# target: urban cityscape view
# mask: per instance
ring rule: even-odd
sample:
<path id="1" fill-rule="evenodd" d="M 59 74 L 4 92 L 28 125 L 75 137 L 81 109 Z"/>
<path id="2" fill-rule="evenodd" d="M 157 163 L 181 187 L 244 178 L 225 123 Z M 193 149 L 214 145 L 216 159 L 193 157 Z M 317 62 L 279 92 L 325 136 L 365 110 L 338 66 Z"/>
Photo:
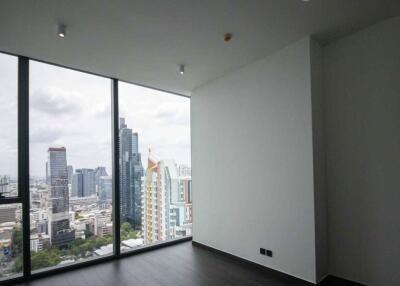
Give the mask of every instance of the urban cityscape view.
<path id="1" fill-rule="evenodd" d="M 32 271 L 39 271 L 113 254 L 113 177 L 111 165 L 111 101 L 108 84 L 93 76 L 40 63 L 32 62 L 31 68 L 30 139 L 30 243 Z M 121 252 L 130 251 L 143 246 L 189 235 L 192 230 L 192 200 L 190 154 L 190 116 L 189 99 L 176 96 L 128 84 L 121 84 L 120 95 L 119 147 L 120 185 L 120 220 Z M 22 204 L 1 204 L 0 211 L 0 278 L 22 273 L 23 262 L 22 253 Z M 18 186 L 16 170 L 3 171 L 0 167 L 0 197 L 14 197 L 18 195 Z M 46 80 L 40 80 L 46 74 Z M 0 150 L 0 159 L 4 158 Z M 6 93 L 0 93 L 1 98 Z"/>

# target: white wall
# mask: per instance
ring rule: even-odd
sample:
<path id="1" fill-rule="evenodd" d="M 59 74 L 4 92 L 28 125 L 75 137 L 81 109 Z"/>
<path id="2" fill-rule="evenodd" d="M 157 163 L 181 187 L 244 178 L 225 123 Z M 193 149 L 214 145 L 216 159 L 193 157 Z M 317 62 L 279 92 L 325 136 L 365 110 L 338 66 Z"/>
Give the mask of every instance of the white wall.
<path id="1" fill-rule="evenodd" d="M 196 89 L 192 94 L 192 145 L 194 229 L 193 240 L 269 267 L 312 282 L 316 280 L 313 159 L 310 53 L 310 40 L 307 38 L 293 44 L 270 56 L 236 71 Z M 259 255 L 259 247 L 271 249 L 274 253 L 274 258 Z"/>
<path id="2" fill-rule="evenodd" d="M 194 240 L 263 265 L 312 282 L 320 281 L 327 273 L 369 285 L 400 285 L 400 192 L 399 187 L 400 151 L 400 21 L 398 16 L 338 40 L 322 48 L 315 42 L 305 38 L 272 55 L 213 81 L 195 90 L 192 95 L 192 136 L 194 216 Z M 259 254 L 259 247 L 272 248 L 275 257 L 269 258 Z"/>
<path id="3" fill-rule="evenodd" d="M 370 285 L 400 285 L 400 120 L 400 16 L 381 23 L 337 41 L 324 48 L 324 85 L 326 97 L 326 126 L 329 221 L 329 262 L 330 272 L 335 275 Z"/>

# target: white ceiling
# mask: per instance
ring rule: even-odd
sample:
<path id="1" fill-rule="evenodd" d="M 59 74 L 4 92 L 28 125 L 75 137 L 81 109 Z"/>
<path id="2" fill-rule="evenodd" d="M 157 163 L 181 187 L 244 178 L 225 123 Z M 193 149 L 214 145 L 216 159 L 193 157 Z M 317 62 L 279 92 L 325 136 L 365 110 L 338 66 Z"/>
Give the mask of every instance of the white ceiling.
<path id="1" fill-rule="evenodd" d="M 307 35 L 314 35 L 323 42 L 327 42 L 380 20 L 400 14 L 400 0 L 312 0 L 305 2 L 298 0 L 149 0 L 145 1 L 89 0 L 39 0 L 1 0 L 0 5 L 0 50 L 30 57 L 165 90 L 187 95 L 195 88 L 234 69 L 267 55 Z M 56 25 L 59 21 L 67 25 L 67 38 L 61 39 L 56 36 Z M 225 43 L 222 36 L 226 32 L 231 32 L 235 35 L 230 43 Z M 187 66 L 184 76 L 179 75 L 177 66 L 182 63 Z"/>

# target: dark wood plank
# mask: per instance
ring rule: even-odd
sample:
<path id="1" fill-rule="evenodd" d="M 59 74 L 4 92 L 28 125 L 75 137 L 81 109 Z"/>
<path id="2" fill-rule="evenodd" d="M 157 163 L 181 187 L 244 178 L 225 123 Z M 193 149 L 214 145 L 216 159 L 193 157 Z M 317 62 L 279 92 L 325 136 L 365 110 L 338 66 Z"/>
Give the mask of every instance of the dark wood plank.
<path id="1" fill-rule="evenodd" d="M 172 285 L 176 286 L 231 285 L 279 286 L 310 285 L 308 282 L 304 282 L 280 275 L 276 275 L 272 272 L 234 258 L 224 254 L 197 246 L 193 246 L 191 242 L 185 242 L 179 244 L 107 262 L 47 277 L 16 285 L 17 286 L 48 286 L 52 285 L 63 286 L 85 286 L 89 285 L 100 286 L 129 286 L 133 285 L 166 286 Z M 356 284 L 344 284 L 343 280 L 336 279 L 329 280 L 329 286 L 344 285 L 358 285 Z"/>

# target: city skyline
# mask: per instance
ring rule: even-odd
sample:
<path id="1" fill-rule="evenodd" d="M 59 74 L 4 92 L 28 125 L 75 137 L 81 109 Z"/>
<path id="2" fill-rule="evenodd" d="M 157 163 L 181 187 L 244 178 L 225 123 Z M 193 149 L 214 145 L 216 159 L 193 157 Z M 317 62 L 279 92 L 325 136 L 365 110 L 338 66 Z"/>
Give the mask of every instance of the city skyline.
<path id="1" fill-rule="evenodd" d="M 42 63 L 30 61 L 29 131 L 30 205 L 29 214 L 31 271 L 80 262 L 113 253 L 114 236 L 113 227 L 113 179 L 112 169 L 111 106 L 110 79 L 99 77 Z M 121 240 L 120 251 L 124 252 L 153 243 L 190 235 L 192 231 L 190 126 L 190 99 L 134 85 L 121 82 L 119 96 L 120 216 L 119 228 Z M 15 67 L 15 74 L 0 77 L 0 186 L 3 196 L 15 196 L 18 190 L 17 171 L 17 135 L 18 129 L 17 78 L 16 59 L 10 56 L 0 57 L 0 64 L 8 70 L 7 65 Z M 5 239 L 2 245 L 2 266 L 0 272 L 8 276 L 22 272 L 23 262 L 21 240 L 21 209 L 12 208 L 3 220 L 1 231 Z M 147 169 L 149 153 L 160 171 L 153 173 Z M 6 90 L 2 86 L 2 79 L 7 79 Z"/>
<path id="2" fill-rule="evenodd" d="M 44 185 L 39 181 L 32 184 L 31 194 L 34 198 L 30 212 L 35 218 L 35 227 L 30 237 L 38 243 L 32 251 L 45 253 L 45 264 L 52 265 L 76 262 L 82 258 L 105 255 L 113 250 L 112 215 L 112 182 L 103 177 L 102 184 L 95 177 L 95 170 L 104 166 L 104 174 L 112 177 L 111 106 L 111 95 L 107 94 L 109 81 L 104 79 L 34 62 L 31 66 L 31 82 L 30 109 L 30 158 L 31 177 L 35 176 L 34 170 L 40 170 L 40 164 L 43 160 L 41 151 L 61 146 L 65 150 L 62 164 L 63 168 L 62 181 L 68 181 L 68 169 L 72 180 L 69 186 L 70 198 L 66 193 L 68 188 L 63 188 L 63 198 L 69 201 L 68 218 L 59 219 L 57 214 L 53 215 L 55 206 L 61 201 L 52 190 L 58 185 L 48 184 Z M 127 251 L 138 246 L 191 234 L 191 195 L 190 180 L 186 175 L 180 182 L 178 167 L 190 168 L 190 103 L 189 99 L 152 90 L 120 82 L 119 103 L 120 196 L 121 236 L 121 251 Z M 152 182 L 159 186 L 152 191 L 151 195 L 163 197 L 163 202 L 152 201 L 152 207 L 148 205 L 148 196 L 144 201 L 144 168 L 146 168 L 150 149 L 153 156 L 161 167 L 164 179 Z M 146 212 L 151 212 L 150 217 L 156 217 L 160 206 L 163 210 L 162 221 L 149 221 L 148 213 L 144 217 L 142 205 L 147 202 Z M 152 224 L 162 224 L 164 234 L 153 236 L 151 240 L 146 239 L 151 232 Z M 49 259 L 62 249 L 68 254 L 60 260 Z M 45 72 L 51 73 L 50 77 L 40 83 Z M 71 81 L 74 85 L 70 87 L 64 87 L 65 81 Z M 57 228 L 57 236 L 51 232 L 53 228 Z M 48 246 L 57 246 L 61 249 L 55 250 Z M 174 173 L 173 181 L 167 178 Z M 176 198 L 188 198 L 182 202 Z M 54 182 L 59 184 L 61 177 Z M 143 225 L 145 218 L 148 223 Z M 44 225 L 48 225 L 47 231 Z"/>
<path id="3" fill-rule="evenodd" d="M 30 61 L 30 173 L 32 177 L 45 177 L 45 168 L 46 154 L 48 146 L 65 147 L 70 151 L 67 157 L 67 164 L 79 168 L 93 168 L 97 166 L 105 166 L 111 174 L 111 104 L 110 83 L 109 79 L 33 61 Z M 139 147 L 145 169 L 147 163 L 148 149 L 151 148 L 154 155 L 159 158 L 174 158 L 178 164 L 190 165 L 190 99 L 143 87 L 120 82 L 120 117 L 125 117 L 132 130 L 140 134 Z M 0 127 L 2 134 L 0 141 L 0 174 L 17 178 L 17 63 L 16 58 L 8 55 L 0 55 L 0 116 L 8 120 L 0 120 Z"/>

